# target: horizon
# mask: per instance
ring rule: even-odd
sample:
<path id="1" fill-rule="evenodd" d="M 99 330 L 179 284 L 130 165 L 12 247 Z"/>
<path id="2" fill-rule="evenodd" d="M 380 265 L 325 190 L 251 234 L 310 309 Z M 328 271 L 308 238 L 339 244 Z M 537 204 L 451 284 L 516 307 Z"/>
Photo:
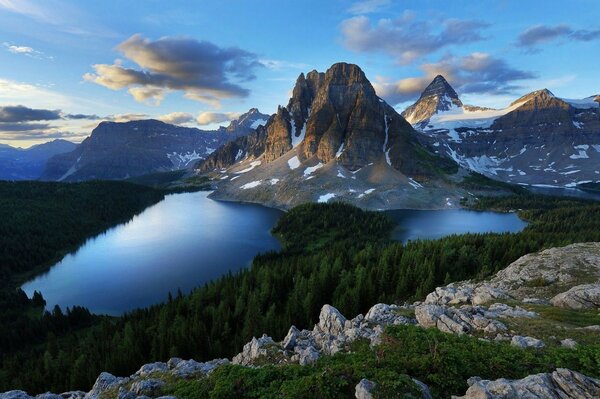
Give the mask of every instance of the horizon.
<path id="1" fill-rule="evenodd" d="M 110 0 L 101 4 L 83 4 L 60 0 L 46 2 L 2 0 L 0 4 L 0 30 L 4 36 L 0 48 L 0 143 L 23 148 L 60 138 L 79 143 L 103 120 L 121 121 L 151 119 L 212 131 L 254 107 L 267 115 L 286 104 L 298 75 L 314 69 L 323 72 L 336 61 L 358 64 L 376 89 L 378 95 L 400 112 L 418 98 L 421 92 L 438 73 L 444 76 L 466 104 L 502 108 L 526 93 L 546 88 L 560 98 L 579 99 L 599 94 L 594 68 L 599 59 L 600 26 L 595 20 L 600 4 L 587 0 L 577 0 L 578 7 L 563 8 L 562 3 L 534 1 L 524 5 L 512 0 L 492 5 L 474 5 L 465 1 L 445 5 L 413 1 L 398 3 L 388 0 L 336 1 L 325 5 L 312 0 L 275 9 L 266 1 L 250 4 L 239 2 L 203 4 L 201 8 L 183 1 L 146 3 L 144 9 Z M 258 17 L 268 19 L 271 24 L 257 24 Z M 18 27 L 31 26 L 26 32 Z M 289 24 L 290 15 L 297 23 Z"/>

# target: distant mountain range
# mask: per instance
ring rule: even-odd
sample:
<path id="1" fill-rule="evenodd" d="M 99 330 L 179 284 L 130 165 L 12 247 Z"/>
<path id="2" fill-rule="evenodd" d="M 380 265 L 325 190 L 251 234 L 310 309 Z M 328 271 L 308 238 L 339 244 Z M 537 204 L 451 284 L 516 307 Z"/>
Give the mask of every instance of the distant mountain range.
<path id="1" fill-rule="evenodd" d="M 473 171 L 502 182 L 527 185 L 574 187 L 583 183 L 600 181 L 600 96 L 596 95 L 576 100 L 559 98 L 546 89 L 532 92 L 516 100 L 503 110 L 464 104 L 457 93 L 443 76 L 437 75 L 416 102 L 400 114 L 377 95 L 361 69 L 357 65 L 337 63 L 325 72 L 312 71 L 298 77 L 287 106 L 280 106 L 275 114 L 268 116 L 254 108 L 225 127 L 211 131 L 175 126 L 154 120 L 137 121 L 124 123 L 103 122 L 78 146 L 59 151 L 48 162 L 41 178 L 48 180 L 73 181 L 92 179 L 122 179 L 156 172 L 186 169 L 211 177 L 217 188 L 212 197 L 232 200 L 258 202 L 280 207 L 290 207 L 303 202 L 339 199 L 369 208 L 436 208 L 457 206 L 460 199 L 474 195 L 481 187 L 466 183 Z M 33 173 L 18 175 L 22 178 L 36 178 Z M 2 173 L 17 175 L 4 167 Z"/>
<path id="2" fill-rule="evenodd" d="M 190 168 L 199 160 L 203 160 L 218 148 L 230 141 L 253 132 L 262 123 L 266 123 L 268 116 L 261 113 L 255 107 L 227 126 L 214 131 L 208 131 L 172 125 L 156 120 L 141 120 L 122 123 L 112 122 L 102 122 L 93 130 L 91 135 L 70 152 L 58 155 L 49 160 L 41 178 L 45 180 L 68 181 L 77 181 L 95 179 L 123 179 L 161 171 L 167 171 Z"/>
<path id="3" fill-rule="evenodd" d="M 600 96 L 596 95 L 576 100 L 559 98 L 547 89 L 532 92 L 518 99 L 502 110 L 463 105 L 455 91 L 442 76 L 437 76 L 425 90 L 417 102 L 406 109 L 402 115 L 421 133 L 420 141 L 436 153 L 453 159 L 462 166 L 492 178 L 506 182 L 540 186 L 574 187 L 581 183 L 600 181 L 600 113 L 599 106 Z"/>
<path id="4" fill-rule="evenodd" d="M 66 140 L 58 139 L 42 144 L 33 146 L 26 149 L 12 147 L 8 145 L 0 144 L 0 180 L 31 180 L 39 178 L 43 171 L 48 160 L 55 155 L 72 151 L 78 146 Z"/>

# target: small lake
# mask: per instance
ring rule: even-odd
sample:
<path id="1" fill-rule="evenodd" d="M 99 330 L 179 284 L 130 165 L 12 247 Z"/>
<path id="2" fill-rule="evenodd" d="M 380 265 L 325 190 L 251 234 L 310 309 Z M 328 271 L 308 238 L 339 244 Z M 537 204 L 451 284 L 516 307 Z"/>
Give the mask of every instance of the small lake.
<path id="1" fill-rule="evenodd" d="M 46 273 L 37 277 L 22 287 L 30 297 L 35 289 L 42 293 L 50 310 L 57 303 L 64 309 L 68 306 L 78 305 L 85 306 L 95 313 L 117 315 L 135 308 L 144 307 L 164 301 L 170 292 L 175 294 L 179 288 L 185 293 L 196 287 L 221 276 L 230 271 L 234 272 L 249 265 L 254 256 L 259 253 L 280 248 L 278 241 L 269 233 L 281 215 L 281 211 L 256 205 L 213 201 L 207 198 L 208 192 L 168 195 L 163 201 L 148 208 L 127 223 L 115 227 L 96 237 L 89 240 L 75 252 L 66 256 Z"/>
<path id="2" fill-rule="evenodd" d="M 398 223 L 392 234 L 393 239 L 405 243 L 410 240 L 425 239 L 435 239 L 454 234 L 500 232 L 519 232 L 528 224 L 523 221 L 514 213 L 480 212 L 460 209 L 452 210 L 395 210 L 387 211 L 388 215 Z"/>
<path id="3" fill-rule="evenodd" d="M 76 251 L 66 256 L 46 273 L 26 283 L 23 288 L 30 297 L 35 289 L 42 293 L 50 310 L 57 304 L 64 308 L 80 304 L 99 314 L 118 315 L 133 309 L 148 306 L 165 301 L 169 292 L 175 294 L 179 288 L 185 293 L 225 274 L 237 271 L 249 265 L 254 256 L 262 252 L 279 249 L 280 245 L 270 232 L 283 212 L 257 205 L 222 202 L 209 199 L 207 192 L 168 195 L 162 202 L 148 208 L 128 222 L 117 226 L 89 240 Z M 490 232 L 519 231 L 527 225 L 514 214 L 460 210 L 429 211 L 409 210 L 397 210 L 387 212 L 400 224 L 393 234 L 395 240 L 434 239 L 447 235 L 471 232 Z"/>

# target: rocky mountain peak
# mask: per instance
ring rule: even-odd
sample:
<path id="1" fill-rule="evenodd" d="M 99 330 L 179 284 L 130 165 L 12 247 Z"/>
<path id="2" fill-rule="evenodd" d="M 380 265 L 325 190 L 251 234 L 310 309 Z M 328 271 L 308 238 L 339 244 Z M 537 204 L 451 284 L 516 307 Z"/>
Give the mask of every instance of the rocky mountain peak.
<path id="1" fill-rule="evenodd" d="M 265 125 L 269 118 L 269 115 L 263 114 L 256 108 L 252 108 L 238 118 L 230 122 L 229 126 L 225 130 L 229 133 L 234 133 L 240 135 L 246 134 L 255 129 L 260 125 Z"/>
<path id="2" fill-rule="evenodd" d="M 433 80 L 426 88 L 421 95 L 421 99 L 422 98 L 433 96 L 437 96 L 440 98 L 446 96 L 452 99 L 460 101 L 457 93 L 442 75 L 437 75 Z"/>
<path id="3" fill-rule="evenodd" d="M 519 98 L 509 105 L 513 106 L 520 103 L 526 103 L 533 99 L 538 99 L 542 101 L 547 101 L 557 97 L 549 90 L 545 88 L 543 89 L 534 91 L 523 96 Z"/>
<path id="4" fill-rule="evenodd" d="M 439 112 L 443 112 L 458 107 L 462 107 L 463 105 L 456 92 L 442 75 L 437 75 L 429 85 L 425 89 L 417 101 L 405 110 L 402 114 L 410 124 L 415 124 L 428 121 L 434 115 Z"/>

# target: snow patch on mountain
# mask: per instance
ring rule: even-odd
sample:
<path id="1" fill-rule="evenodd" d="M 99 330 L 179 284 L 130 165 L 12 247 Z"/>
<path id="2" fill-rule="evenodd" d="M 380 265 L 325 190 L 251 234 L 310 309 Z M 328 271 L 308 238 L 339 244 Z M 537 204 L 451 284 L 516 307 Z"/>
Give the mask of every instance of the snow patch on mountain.
<path id="1" fill-rule="evenodd" d="M 293 170 L 299 167 L 301 163 L 298 157 L 299 156 L 295 156 L 290 159 L 287 162 L 290 169 Z"/>
<path id="2" fill-rule="evenodd" d="M 240 187 L 240 188 L 245 190 L 247 189 L 254 188 L 260 185 L 261 185 L 261 181 L 253 181 L 248 183 L 247 183 L 241 186 Z"/>

